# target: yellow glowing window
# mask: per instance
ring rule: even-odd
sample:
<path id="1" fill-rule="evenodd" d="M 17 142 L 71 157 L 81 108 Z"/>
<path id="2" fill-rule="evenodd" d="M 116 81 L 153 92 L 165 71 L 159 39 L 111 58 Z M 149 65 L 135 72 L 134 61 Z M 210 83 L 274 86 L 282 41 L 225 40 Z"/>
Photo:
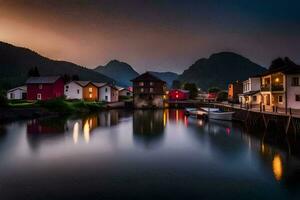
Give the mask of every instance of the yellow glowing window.
<path id="1" fill-rule="evenodd" d="M 89 98 L 92 98 L 92 94 L 89 94 Z"/>
<path id="2" fill-rule="evenodd" d="M 91 86 L 89 89 L 89 92 L 92 92 L 93 90 L 93 88 Z"/>

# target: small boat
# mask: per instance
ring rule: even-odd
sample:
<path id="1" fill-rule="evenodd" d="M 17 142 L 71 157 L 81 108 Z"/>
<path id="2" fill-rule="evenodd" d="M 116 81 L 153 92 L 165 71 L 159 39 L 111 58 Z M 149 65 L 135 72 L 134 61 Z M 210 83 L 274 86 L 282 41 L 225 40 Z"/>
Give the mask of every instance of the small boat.
<path id="1" fill-rule="evenodd" d="M 228 121 L 232 121 L 232 119 L 234 112 L 228 112 L 222 111 L 217 108 L 200 108 L 203 110 L 208 113 L 207 114 L 207 115 L 209 119 L 222 120 Z"/>
<path id="2" fill-rule="evenodd" d="M 207 112 L 200 110 L 199 110 L 195 108 L 186 108 L 185 110 L 185 114 L 189 116 L 191 116 L 199 118 L 205 118 L 207 116 Z"/>

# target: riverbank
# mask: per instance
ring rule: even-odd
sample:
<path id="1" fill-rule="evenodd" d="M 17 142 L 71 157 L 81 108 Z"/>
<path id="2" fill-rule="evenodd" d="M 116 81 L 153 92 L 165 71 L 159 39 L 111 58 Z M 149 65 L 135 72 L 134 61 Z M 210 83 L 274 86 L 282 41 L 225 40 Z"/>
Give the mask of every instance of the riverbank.
<path id="1" fill-rule="evenodd" d="M 55 100 L 30 102 L 26 101 L 10 101 L 6 107 L 0 108 L 0 120 L 1 122 L 5 121 L 9 121 L 23 119 L 27 119 L 54 116 L 58 116 L 74 114 L 88 113 L 108 109 L 111 107 L 104 102 L 92 102 L 78 101 L 80 100 L 74 101 L 69 101 L 62 99 L 53 99 Z"/>

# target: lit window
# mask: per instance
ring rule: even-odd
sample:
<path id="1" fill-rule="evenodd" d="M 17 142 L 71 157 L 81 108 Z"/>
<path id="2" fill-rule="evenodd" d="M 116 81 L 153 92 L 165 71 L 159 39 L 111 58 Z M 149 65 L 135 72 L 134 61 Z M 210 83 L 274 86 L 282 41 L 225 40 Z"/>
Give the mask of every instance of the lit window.
<path id="1" fill-rule="evenodd" d="M 141 88 L 140 91 L 143 92 L 144 92 L 144 88 Z"/>
<path id="2" fill-rule="evenodd" d="M 152 82 L 150 82 L 150 86 L 153 86 L 155 84 Z"/>
<path id="3" fill-rule="evenodd" d="M 150 88 L 150 92 L 152 93 L 153 92 L 153 88 Z"/>
<path id="4" fill-rule="evenodd" d="M 93 88 L 91 86 L 89 89 L 89 92 L 92 92 L 93 90 Z"/>
<path id="5" fill-rule="evenodd" d="M 144 82 L 139 82 L 139 86 L 144 86 Z"/>
<path id="6" fill-rule="evenodd" d="M 89 97 L 90 98 L 92 98 L 92 94 L 90 92 Z"/>
<path id="7" fill-rule="evenodd" d="M 37 100 L 41 100 L 42 98 L 41 94 L 39 92 L 37 95 Z"/>

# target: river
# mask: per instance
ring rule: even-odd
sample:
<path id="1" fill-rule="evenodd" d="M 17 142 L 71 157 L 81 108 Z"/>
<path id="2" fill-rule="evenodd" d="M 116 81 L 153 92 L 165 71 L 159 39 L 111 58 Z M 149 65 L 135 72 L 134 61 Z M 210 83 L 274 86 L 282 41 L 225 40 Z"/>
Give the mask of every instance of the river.
<path id="1" fill-rule="evenodd" d="M 114 110 L 81 116 L 39 119 L 13 122 L 0 125 L 0 199 L 7 200 L 15 199 L 30 200 L 41 199 L 45 200 L 68 199 L 77 200 L 90 199 L 300 199 L 300 161 L 297 155 L 292 154 L 291 146 L 295 145 L 281 139 L 281 145 L 276 145 L 277 137 L 272 138 L 264 133 L 249 134 L 241 124 L 229 122 L 215 121 L 205 121 L 185 116 L 183 110 L 171 110 L 138 110 L 134 111 Z"/>

